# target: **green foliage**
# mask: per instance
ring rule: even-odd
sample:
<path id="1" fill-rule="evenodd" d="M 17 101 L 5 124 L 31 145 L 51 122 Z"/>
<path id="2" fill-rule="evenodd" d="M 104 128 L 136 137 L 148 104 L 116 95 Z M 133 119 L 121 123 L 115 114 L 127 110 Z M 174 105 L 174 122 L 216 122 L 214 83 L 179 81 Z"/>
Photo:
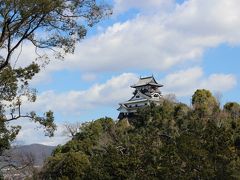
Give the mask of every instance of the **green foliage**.
<path id="1" fill-rule="evenodd" d="M 20 68 L 14 69 L 10 66 L 5 67 L 3 70 L 0 70 L 0 130 L 0 156 L 4 150 L 10 148 L 10 143 L 14 140 L 18 133 L 21 128 L 20 126 L 10 126 L 8 122 L 17 120 L 21 118 L 27 118 L 42 125 L 45 129 L 46 135 L 51 136 L 56 129 L 56 125 L 54 123 L 53 113 L 50 111 L 45 113 L 44 116 L 39 116 L 34 112 L 23 114 L 21 112 L 22 98 L 26 98 L 30 102 L 34 102 L 36 99 L 36 90 L 29 87 L 28 82 L 35 74 L 39 72 L 39 66 L 34 63 L 24 68 Z"/>
<path id="2" fill-rule="evenodd" d="M 115 122 L 108 118 L 102 118 L 89 123 L 85 123 L 81 126 L 78 134 L 70 141 L 66 144 L 57 148 L 54 153 L 53 157 L 49 158 L 44 167 L 42 173 L 45 177 L 54 179 L 69 178 L 74 178 L 68 174 L 74 174 L 77 164 L 70 164 L 71 169 L 68 168 L 64 169 L 65 174 L 54 177 L 50 175 L 62 171 L 62 163 L 68 153 L 82 153 L 88 161 L 82 159 L 82 163 L 88 162 L 85 169 L 83 169 L 80 162 L 79 168 L 81 175 L 76 175 L 82 179 L 160 179 L 236 179 L 240 178 L 240 139 L 239 122 L 232 126 L 232 107 L 239 106 L 230 104 L 225 105 L 223 111 L 218 107 L 215 99 L 208 90 L 197 90 L 193 97 L 193 109 L 182 103 L 176 103 L 166 100 L 159 106 L 152 105 L 140 110 L 135 116 L 129 119 L 125 119 Z"/>
<path id="3" fill-rule="evenodd" d="M 230 116 L 234 119 L 235 119 L 239 118 L 240 114 L 240 105 L 238 103 L 234 102 L 228 102 L 230 103 L 226 103 L 224 106 L 224 110 L 229 114 L 230 114 Z"/>
<path id="4" fill-rule="evenodd" d="M 21 128 L 20 126 L 12 126 L 7 128 L 4 122 L 2 121 L 0 121 L 0 155 L 2 154 L 4 150 L 9 148 L 10 146 L 10 142 L 14 140 L 19 132 Z"/>
<path id="5" fill-rule="evenodd" d="M 197 90 L 192 97 L 192 104 L 196 112 L 195 112 L 198 116 L 202 117 L 206 117 L 211 115 L 219 109 L 217 101 L 210 91 L 203 89 L 201 90 Z"/>
<path id="6" fill-rule="evenodd" d="M 70 152 L 56 155 L 55 157 L 51 157 L 46 165 L 48 169 L 42 171 L 45 171 L 41 177 L 41 179 L 45 179 L 49 180 L 54 179 L 70 179 L 68 180 L 81 178 L 85 175 L 84 173 L 89 167 L 90 163 L 88 159 L 87 155 L 81 152 L 74 152 Z"/>
<path id="7" fill-rule="evenodd" d="M 3 174 L 2 173 L 1 171 L 0 174 L 0 180 L 3 180 L 4 178 Z"/>

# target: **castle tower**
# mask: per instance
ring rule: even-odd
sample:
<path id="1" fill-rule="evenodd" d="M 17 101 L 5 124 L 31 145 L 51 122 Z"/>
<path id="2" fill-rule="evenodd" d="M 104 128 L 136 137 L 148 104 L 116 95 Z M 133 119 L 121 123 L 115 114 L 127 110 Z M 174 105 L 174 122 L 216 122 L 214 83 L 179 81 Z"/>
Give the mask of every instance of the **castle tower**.
<path id="1" fill-rule="evenodd" d="M 137 110 L 139 108 L 150 105 L 152 103 L 159 105 L 161 101 L 161 92 L 159 89 L 159 88 L 164 86 L 162 85 L 157 83 L 154 77 L 153 76 L 141 78 L 141 76 L 139 80 L 136 84 L 130 86 L 136 90 L 133 93 L 133 97 L 127 101 L 122 103 L 119 103 L 120 107 L 119 106 L 118 111 L 120 111 L 119 118 L 120 119 L 122 119 L 124 117 L 130 116 L 134 114 Z"/>

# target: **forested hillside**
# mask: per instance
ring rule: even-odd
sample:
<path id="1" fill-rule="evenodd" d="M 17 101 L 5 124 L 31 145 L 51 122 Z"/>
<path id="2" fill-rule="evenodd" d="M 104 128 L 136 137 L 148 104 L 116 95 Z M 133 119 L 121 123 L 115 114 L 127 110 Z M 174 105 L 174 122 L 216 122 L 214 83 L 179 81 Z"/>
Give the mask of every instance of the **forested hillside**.
<path id="1" fill-rule="evenodd" d="M 240 106 L 238 103 L 230 102 L 221 107 L 219 103 L 208 90 L 197 90 L 192 97 L 192 106 L 190 107 L 185 104 L 165 99 L 160 106 L 156 106 L 152 105 L 142 109 L 132 118 L 115 121 L 109 118 L 103 118 L 90 122 L 82 124 L 78 133 L 69 142 L 62 146 L 57 147 L 52 156 L 48 160 L 40 173 L 36 178 L 47 179 L 136 179 L 240 179 Z"/>

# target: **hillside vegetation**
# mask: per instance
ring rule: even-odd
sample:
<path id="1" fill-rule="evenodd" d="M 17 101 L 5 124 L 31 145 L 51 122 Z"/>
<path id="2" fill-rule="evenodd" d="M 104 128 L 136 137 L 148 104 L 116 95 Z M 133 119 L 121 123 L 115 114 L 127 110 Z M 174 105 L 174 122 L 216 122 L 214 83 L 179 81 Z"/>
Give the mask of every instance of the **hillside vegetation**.
<path id="1" fill-rule="evenodd" d="M 211 179 L 240 179 L 240 104 L 232 102 L 226 103 L 222 109 L 218 102 L 208 90 L 197 90 L 192 97 L 192 106 L 190 107 L 182 103 L 174 102 L 165 99 L 160 107 L 152 105 L 148 107 L 140 109 L 136 116 L 132 118 L 115 121 L 110 118 L 103 118 L 90 122 L 82 124 L 78 133 L 69 142 L 62 146 L 58 146 L 54 152 L 52 157 L 48 159 L 39 175 L 35 178 L 46 179 L 115 179 Z"/>

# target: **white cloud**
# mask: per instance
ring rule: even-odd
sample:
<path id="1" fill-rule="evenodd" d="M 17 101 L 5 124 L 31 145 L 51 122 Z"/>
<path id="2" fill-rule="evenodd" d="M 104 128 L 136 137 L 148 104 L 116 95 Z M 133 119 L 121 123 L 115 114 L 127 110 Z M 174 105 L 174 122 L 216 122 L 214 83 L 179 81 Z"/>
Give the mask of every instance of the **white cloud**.
<path id="1" fill-rule="evenodd" d="M 236 0 L 190 0 L 180 5 L 176 5 L 176 8 L 164 14 L 156 13 L 149 15 L 142 14 L 130 20 L 120 23 L 116 23 L 106 29 L 106 31 L 90 38 L 78 45 L 74 55 L 67 56 L 64 68 L 75 69 L 79 69 L 83 72 L 111 72 L 116 71 L 120 72 L 128 70 L 136 70 L 163 71 L 181 64 L 201 59 L 202 56 L 207 49 L 216 47 L 224 43 L 233 44 L 239 44 L 240 40 L 240 33 L 238 30 L 240 26 L 240 12 L 236 8 L 239 2 Z M 120 3 L 131 5 L 129 1 L 119 1 Z M 61 69 L 63 65 L 56 64 L 55 68 Z M 135 5 L 139 1 L 133 1 Z"/>
<path id="2" fill-rule="evenodd" d="M 20 124 L 22 127 L 14 142 L 14 144 L 21 145 L 39 143 L 37 144 L 42 144 L 51 146 L 55 146 L 59 144 L 63 144 L 67 142 L 70 138 L 64 134 L 65 129 L 63 124 L 58 123 L 57 126 L 57 130 L 54 135 L 54 137 L 49 137 L 44 135 L 44 132 L 42 128 L 37 124 L 27 120 L 28 119 L 26 119 L 17 121 L 11 123 L 11 125 L 16 125 Z"/>
<path id="3" fill-rule="evenodd" d="M 96 74 L 90 73 L 85 73 L 87 74 L 83 74 L 81 77 L 82 80 L 86 81 L 90 82 L 88 81 L 92 81 L 96 80 L 97 76 L 96 78 Z"/>
<path id="4" fill-rule="evenodd" d="M 206 80 L 201 83 L 200 87 L 206 88 L 216 92 L 224 92 L 230 90 L 236 86 L 237 84 L 237 80 L 235 76 L 231 74 L 212 74 Z"/>
<path id="5" fill-rule="evenodd" d="M 57 94 L 56 92 L 52 91 L 46 91 L 40 94 L 39 95 L 35 103 L 27 104 L 23 105 L 25 110 L 36 110 L 41 112 L 46 111 L 50 109 L 56 112 L 63 114 L 77 113 L 88 110 L 89 111 L 94 108 L 104 106 L 116 106 L 120 102 L 128 99 L 131 94 L 132 90 L 129 86 L 133 84 L 137 81 L 137 75 L 130 73 L 125 73 L 115 77 L 114 77 L 102 84 L 96 84 L 86 90 L 72 91 L 64 93 Z"/>
<path id="6" fill-rule="evenodd" d="M 235 87 L 237 83 L 236 77 L 234 75 L 230 74 L 212 74 L 207 77 L 204 76 L 203 70 L 199 67 L 196 67 L 192 68 L 167 75 L 164 79 L 161 80 L 161 83 L 165 84 L 165 86 L 162 90 L 166 93 L 173 93 L 177 95 L 179 97 L 189 96 L 193 94 L 196 89 L 208 89 L 214 92 L 224 92 L 229 90 Z"/>
<path id="7" fill-rule="evenodd" d="M 78 46 L 75 54 L 67 57 L 68 61 L 66 61 L 66 67 L 71 68 L 78 68 L 82 71 L 99 72 L 107 71 L 109 72 L 135 69 L 140 70 L 157 70 L 162 71 L 184 62 L 191 60 L 202 55 L 202 49 L 197 46 L 192 46 L 191 40 L 188 40 L 182 35 L 167 29 L 161 23 L 161 21 L 158 16 L 146 17 L 141 16 L 133 20 L 122 23 L 118 23 L 107 29 L 107 31 L 99 36 L 87 40 Z M 183 45 L 179 46 L 179 42 L 183 43 Z M 183 41 L 187 41 L 185 45 Z"/>
<path id="8" fill-rule="evenodd" d="M 220 41 L 224 41 L 230 43 L 235 41 L 236 39 L 239 44 L 240 36 L 238 29 L 240 25 L 240 21 L 238 17 L 240 16 L 240 12 L 238 9 L 239 1 L 237 0 L 188 0 L 182 5 L 177 7 L 175 12 L 168 18 L 167 23 L 170 27 L 187 34 L 191 34 L 195 36 L 206 37 L 218 37 Z"/>

